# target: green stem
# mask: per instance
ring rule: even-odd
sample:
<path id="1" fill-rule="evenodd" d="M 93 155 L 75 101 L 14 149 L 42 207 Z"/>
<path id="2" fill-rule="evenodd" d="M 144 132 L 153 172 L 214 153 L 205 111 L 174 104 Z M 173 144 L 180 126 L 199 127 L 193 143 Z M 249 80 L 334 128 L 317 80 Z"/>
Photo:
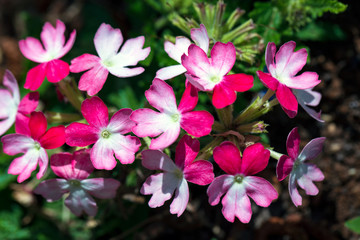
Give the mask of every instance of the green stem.
<path id="1" fill-rule="evenodd" d="M 68 113 L 50 112 L 46 112 L 46 117 L 49 123 L 68 123 L 78 121 L 82 119 L 83 118 L 80 114 Z"/>
<path id="2" fill-rule="evenodd" d="M 199 151 L 199 154 L 196 159 L 197 160 L 203 159 L 206 160 L 212 155 L 213 151 L 213 150 L 216 146 L 220 145 L 220 143 L 225 139 L 222 137 L 216 137 L 216 138 L 212 140 L 212 141 Z"/>
<path id="3" fill-rule="evenodd" d="M 282 155 L 285 155 L 283 154 L 282 154 L 270 149 L 268 149 L 270 152 L 270 156 L 275 159 L 278 160 L 279 160 Z"/>

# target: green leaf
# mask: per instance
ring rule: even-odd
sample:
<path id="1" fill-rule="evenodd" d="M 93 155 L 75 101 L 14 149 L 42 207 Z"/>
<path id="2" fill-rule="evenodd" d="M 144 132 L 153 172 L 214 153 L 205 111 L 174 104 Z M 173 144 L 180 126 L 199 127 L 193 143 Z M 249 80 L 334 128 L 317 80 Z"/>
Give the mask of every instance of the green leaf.
<path id="1" fill-rule="evenodd" d="M 344 32 L 340 27 L 339 25 L 336 25 L 324 22 L 311 22 L 305 27 L 301 30 L 296 33 L 296 37 L 304 41 L 338 41 L 343 40 L 347 37 L 346 36 Z"/>
<path id="2" fill-rule="evenodd" d="M 356 217 L 345 222 L 345 226 L 356 233 L 360 234 L 360 216 L 359 216 L 357 217 Z"/>

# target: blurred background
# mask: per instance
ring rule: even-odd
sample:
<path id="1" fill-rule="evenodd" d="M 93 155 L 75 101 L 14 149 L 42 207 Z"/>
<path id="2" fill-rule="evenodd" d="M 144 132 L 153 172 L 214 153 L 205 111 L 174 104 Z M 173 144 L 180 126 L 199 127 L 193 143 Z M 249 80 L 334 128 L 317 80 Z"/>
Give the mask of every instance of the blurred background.
<path id="1" fill-rule="evenodd" d="M 113 172 L 94 172 L 95 176 L 115 177 L 123 183 L 115 200 L 97 200 L 99 211 L 96 217 L 83 216 L 77 219 L 63 204 L 63 200 L 48 204 L 41 196 L 32 195 L 33 188 L 40 182 L 34 177 L 22 184 L 18 184 L 15 176 L 7 175 L 7 168 L 14 157 L 0 154 L 0 239 L 178 239 L 274 239 L 288 240 L 323 239 L 354 240 L 360 237 L 345 226 L 345 222 L 360 215 L 360 17 L 360 2 L 347 0 L 286 0 L 258 1 L 244 0 L 239 1 L 225 1 L 222 20 L 225 24 L 235 10 L 239 16 L 234 27 L 243 26 L 244 31 L 237 37 L 238 59 L 234 72 L 244 72 L 256 76 L 255 72 L 264 68 L 264 49 L 269 41 L 275 42 L 278 47 L 286 41 L 295 40 L 298 48 L 305 47 L 309 53 L 308 63 L 303 70 L 317 72 L 322 82 L 314 89 L 322 93 L 322 100 L 316 110 L 321 110 L 325 123 L 320 123 L 311 118 L 301 108 L 295 119 L 289 119 L 279 106 L 262 118 L 269 125 L 268 133 L 260 136 L 279 152 L 285 153 L 286 138 L 291 129 L 298 126 L 303 148 L 310 139 L 322 136 L 327 138 L 323 154 L 314 161 L 324 173 L 325 181 L 316 184 L 320 190 L 318 196 L 308 197 L 302 191 L 303 206 L 296 208 L 288 195 L 287 180 L 278 183 L 275 172 L 276 161 L 271 159 L 268 168 L 260 174 L 271 182 L 279 192 L 279 198 L 268 208 L 261 208 L 252 203 L 253 215 L 250 224 L 243 224 L 237 220 L 231 224 L 222 217 L 220 205 L 212 207 L 207 203 L 206 188 L 190 185 L 190 200 L 186 212 L 179 218 L 169 213 L 169 202 L 157 209 L 151 209 L 147 206 L 148 198 L 139 194 L 139 189 L 149 173 L 143 169 L 138 160 L 130 166 L 117 166 Z M 163 48 L 165 39 L 173 40 L 175 36 L 189 36 L 189 30 L 194 20 L 198 23 L 208 19 L 201 14 L 201 10 L 218 11 L 217 1 L 163 0 L 107 0 L 0 0 L 0 79 L 5 69 L 11 70 L 17 79 L 23 96 L 28 92 L 23 87 L 27 71 L 36 64 L 24 58 L 18 49 L 18 41 L 29 36 L 39 38 L 43 24 L 47 21 L 54 23 L 58 18 L 67 25 L 67 36 L 74 28 L 78 33 L 73 48 L 63 59 L 67 62 L 84 53 L 96 54 L 92 39 L 99 25 L 104 22 L 121 29 L 124 39 L 145 35 L 145 46 L 151 46 L 151 52 L 148 58 L 140 63 L 146 70 L 142 75 L 127 79 L 118 79 L 110 75 L 99 96 L 115 110 L 126 107 L 134 109 L 143 107 L 145 103 L 144 91 L 148 89 L 158 69 L 176 63 L 168 57 Z M 77 112 L 69 103 L 59 101 L 55 93 L 55 86 L 45 80 L 40 89 L 41 110 L 69 113 Z M 240 112 L 255 95 L 265 89 L 256 78 L 255 85 L 251 92 L 239 95 L 234 110 Z M 179 100 L 184 88 L 184 77 L 178 77 L 170 81 Z M 209 32 L 213 41 L 228 40 L 228 36 L 214 25 Z M 215 114 L 205 94 L 200 95 L 198 109 L 207 109 Z M 77 82 L 81 74 L 70 74 Z M 47 178 L 55 178 L 54 174 L 48 172 Z M 13 127 L 7 133 L 14 133 Z"/>

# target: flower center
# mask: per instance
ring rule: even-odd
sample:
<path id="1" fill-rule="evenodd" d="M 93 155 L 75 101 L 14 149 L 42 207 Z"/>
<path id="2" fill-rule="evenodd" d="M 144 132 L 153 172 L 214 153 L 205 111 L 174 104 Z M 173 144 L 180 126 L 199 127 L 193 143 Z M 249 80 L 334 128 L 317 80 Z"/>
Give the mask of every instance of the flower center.
<path id="1" fill-rule="evenodd" d="M 214 83 L 217 83 L 221 81 L 221 78 L 220 77 L 216 75 L 212 75 L 211 77 L 210 75 L 210 81 Z"/>
<path id="2" fill-rule="evenodd" d="M 178 179 L 182 179 L 183 177 L 183 173 L 180 169 L 176 169 L 174 172 L 174 174 Z"/>
<path id="3" fill-rule="evenodd" d="M 109 60 L 103 60 L 102 62 L 104 66 L 108 67 L 112 67 L 114 65 L 113 61 Z"/>
<path id="4" fill-rule="evenodd" d="M 106 139 L 110 137 L 111 133 L 107 130 L 106 129 L 101 132 L 101 137 Z"/>
<path id="5" fill-rule="evenodd" d="M 40 143 L 37 142 L 36 141 L 34 145 L 35 149 L 40 150 L 41 148 L 41 147 Z"/>
<path id="6" fill-rule="evenodd" d="M 69 180 L 69 184 L 74 187 L 80 187 L 81 186 L 81 182 L 77 180 L 71 179 L 73 180 Z"/>
<path id="7" fill-rule="evenodd" d="M 297 159 L 294 163 L 293 167 L 293 171 L 294 171 L 300 166 L 301 162 L 298 160 Z"/>
<path id="8" fill-rule="evenodd" d="M 244 176 L 242 175 L 237 175 L 234 177 L 234 181 L 237 183 L 242 183 L 242 182 L 244 178 Z"/>
<path id="9" fill-rule="evenodd" d="M 174 113 L 176 114 L 172 114 L 171 117 L 172 121 L 175 122 L 179 122 L 180 116 L 180 114 Z"/>

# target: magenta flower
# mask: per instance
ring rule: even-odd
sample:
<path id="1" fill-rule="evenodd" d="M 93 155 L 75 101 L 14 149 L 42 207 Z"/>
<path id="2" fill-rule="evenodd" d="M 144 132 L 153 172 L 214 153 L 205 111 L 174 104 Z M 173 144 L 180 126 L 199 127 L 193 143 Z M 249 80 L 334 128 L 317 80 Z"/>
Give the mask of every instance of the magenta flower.
<path id="1" fill-rule="evenodd" d="M 20 102 L 20 96 L 19 91 L 18 84 L 15 78 L 12 73 L 6 69 L 3 80 L 3 85 L 7 88 L 3 89 L 0 89 L 0 136 L 6 132 L 15 122 L 15 129 L 17 133 L 28 134 L 27 128 L 28 130 L 29 119 L 28 114 L 35 110 L 38 104 L 39 94 L 36 92 L 28 93 Z"/>
<path id="2" fill-rule="evenodd" d="M 186 68 L 181 65 L 181 58 L 183 54 L 187 55 L 189 47 L 191 43 L 189 39 L 185 37 L 179 37 L 175 38 L 175 44 L 169 41 L 165 41 L 164 48 L 167 53 L 169 57 L 173 59 L 179 63 L 178 65 L 169 66 L 158 70 L 155 77 L 163 80 L 167 80 L 175 77 L 186 72 Z M 203 24 L 200 24 L 200 28 L 191 29 L 191 39 L 207 54 L 209 46 L 209 39 L 206 28 Z"/>
<path id="3" fill-rule="evenodd" d="M 186 88 L 178 107 L 176 103 L 175 95 L 172 88 L 162 80 L 158 79 L 154 79 L 150 89 L 145 92 L 145 95 L 149 103 L 160 112 L 155 111 L 151 109 L 140 109 L 136 110 L 131 114 L 130 118 L 138 124 L 131 129 L 138 137 L 155 137 L 161 135 L 157 138 L 151 140 L 150 149 L 162 149 L 167 147 L 176 141 L 180 133 L 180 129 L 182 128 L 191 135 L 197 137 L 208 135 L 211 131 L 212 124 L 214 123 L 214 118 L 208 111 L 192 111 L 195 107 L 198 100 L 197 90 L 190 84 Z"/>
<path id="4" fill-rule="evenodd" d="M 33 192 L 41 195 L 50 202 L 59 200 L 65 193 L 69 193 L 69 195 L 65 200 L 65 204 L 75 216 L 80 216 L 84 212 L 91 216 L 95 216 L 97 212 L 97 206 L 95 201 L 92 196 L 102 199 L 109 199 L 115 197 L 117 188 L 120 186 L 120 182 L 114 179 L 95 178 L 89 179 L 85 179 L 93 172 L 94 168 L 91 163 L 89 154 L 89 150 L 80 150 L 71 154 L 66 152 L 55 154 L 51 156 L 50 165 L 54 173 L 61 178 L 46 180 L 39 184 Z"/>
<path id="5" fill-rule="evenodd" d="M 75 30 L 71 33 L 69 39 L 66 44 L 64 35 L 65 29 L 64 23 L 57 19 L 55 29 L 48 21 L 44 26 L 40 36 L 43 44 L 43 46 L 39 40 L 32 37 L 29 37 L 24 40 L 19 40 L 19 46 L 20 50 L 25 57 L 40 64 L 29 71 L 26 77 L 26 81 L 24 87 L 33 91 L 38 89 L 46 76 L 49 82 L 55 83 L 60 81 L 69 74 L 69 64 L 59 59 L 62 57 L 71 49 L 74 43 L 76 34 Z"/>
<path id="6" fill-rule="evenodd" d="M 146 150 L 142 152 L 143 159 L 141 164 L 146 168 L 153 170 L 160 170 L 163 172 L 152 175 L 147 178 L 140 191 L 143 195 L 152 195 L 148 205 L 152 208 L 155 208 L 163 205 L 165 201 L 169 200 L 175 192 L 175 195 L 173 201 L 170 206 L 170 212 L 173 214 L 177 214 L 178 217 L 183 213 L 187 205 L 189 198 L 188 182 L 200 185 L 206 185 L 212 182 L 214 178 L 213 167 L 210 162 L 203 160 L 198 160 L 194 161 L 200 149 L 200 144 L 198 140 L 194 139 L 187 135 L 184 135 L 177 146 L 175 156 L 175 163 L 164 153 L 158 150 Z"/>
<path id="7" fill-rule="evenodd" d="M 120 29 L 115 29 L 106 23 L 101 24 L 94 37 L 94 44 L 99 57 L 91 54 L 84 54 L 76 58 L 71 61 L 70 71 L 76 73 L 86 71 L 88 71 L 81 76 L 79 83 L 79 90 L 86 91 L 91 96 L 97 94 L 102 88 L 107 78 L 109 72 L 113 75 L 124 78 L 125 77 L 131 77 L 141 74 L 145 69 L 141 67 L 129 68 L 129 66 L 135 66 L 140 61 L 145 59 L 150 54 L 150 46 L 142 50 L 145 40 L 144 36 L 140 36 L 136 38 L 130 39 L 125 42 L 120 51 L 119 49 L 123 42 L 123 38 Z"/>
<path id="8" fill-rule="evenodd" d="M 269 71 L 269 73 L 265 73 L 261 71 L 257 71 L 257 74 L 262 83 L 268 88 L 274 91 L 279 102 L 282 107 L 289 116 L 292 117 L 296 116 L 298 107 L 298 102 L 294 94 L 290 89 L 300 89 L 302 90 L 311 88 L 319 84 L 318 75 L 314 72 L 305 72 L 298 76 L 295 76 L 303 67 L 306 63 L 307 57 L 307 52 L 304 48 L 294 52 L 296 44 L 294 41 L 289 41 L 281 46 L 278 52 L 276 54 L 276 46 L 273 42 L 268 43 L 266 50 L 265 57 L 266 64 Z M 294 113 L 289 115 L 289 111 Z"/>
<path id="9" fill-rule="evenodd" d="M 240 152 L 236 146 L 232 143 L 227 141 L 215 148 L 213 154 L 215 162 L 219 165 L 219 167 L 227 173 L 215 178 L 208 188 L 207 193 L 209 197 L 209 203 L 213 206 L 218 204 L 221 197 L 225 194 L 222 200 L 222 212 L 225 218 L 230 222 L 234 222 L 236 216 L 242 223 L 247 223 L 250 221 L 252 213 L 249 197 L 253 199 L 257 205 L 264 207 L 269 206 L 272 201 L 279 196 L 273 186 L 267 180 L 253 175 L 263 170 L 267 166 L 270 155 L 269 150 L 266 150 L 259 142 L 246 148 L 243 153 L 243 157 L 240 156 Z"/>
<path id="10" fill-rule="evenodd" d="M 293 89 L 292 91 L 301 107 L 308 113 L 311 117 L 320 122 L 324 122 L 325 121 L 321 119 L 321 111 L 317 112 L 309 107 L 307 106 L 310 106 L 315 107 L 319 105 L 322 95 L 318 92 L 314 91 L 311 89 L 299 90 L 301 89 Z M 294 113 L 288 110 L 287 114 L 290 116 Z M 287 109 L 284 109 L 286 113 Z"/>
<path id="11" fill-rule="evenodd" d="M 243 92 L 249 90 L 253 85 L 253 77 L 245 74 L 237 74 L 227 75 L 235 64 L 236 58 L 236 50 L 233 44 L 230 42 L 226 44 L 217 41 L 211 51 L 211 58 L 209 59 L 204 51 L 199 47 L 193 44 L 188 48 L 188 56 L 184 54 L 181 59 L 182 65 L 186 68 L 187 72 L 186 76 L 189 82 L 202 91 L 213 91 L 212 103 L 217 108 L 223 108 L 235 102 L 236 98 L 236 92 Z"/>
<path id="12" fill-rule="evenodd" d="M 112 170 L 117 164 L 114 154 L 119 161 L 123 164 L 131 164 L 135 159 L 135 154 L 138 150 L 141 144 L 138 138 L 130 135 L 125 136 L 125 134 L 131 132 L 132 127 L 136 125 L 129 117 L 133 110 L 125 108 L 118 111 L 113 115 L 109 123 L 109 115 L 107 107 L 99 97 L 92 97 L 91 99 L 87 99 L 82 103 L 81 110 L 82 114 L 89 124 L 77 123 L 78 122 L 72 123 L 65 129 L 66 137 L 66 143 L 71 146 L 76 146 L 83 147 L 94 144 L 91 150 L 91 161 L 96 169 L 101 169 Z"/>
<path id="13" fill-rule="evenodd" d="M 289 133 L 286 144 L 287 150 L 289 156 L 285 155 L 281 156 L 278 162 L 276 170 L 279 181 L 281 181 L 287 177 L 290 173 L 289 184 L 289 190 L 290 196 L 295 206 L 298 206 L 302 204 L 302 198 L 299 193 L 296 187 L 296 181 L 302 189 L 304 189 L 307 195 L 313 195 L 313 196 L 318 194 L 318 190 L 313 181 L 322 181 L 324 177 L 323 173 L 314 164 L 306 163 L 306 161 L 311 160 L 315 158 L 321 153 L 322 149 L 325 139 L 325 137 L 322 137 L 311 140 L 303 149 L 299 155 L 300 137 L 297 128 L 295 128 Z"/>
<path id="14" fill-rule="evenodd" d="M 24 153 L 24 155 L 14 159 L 8 170 L 8 174 L 19 175 L 17 180 L 20 183 L 29 178 L 31 174 L 36 168 L 39 162 L 39 171 L 36 178 L 40 179 L 44 174 L 48 166 L 48 157 L 45 149 L 53 149 L 62 146 L 65 142 L 65 127 L 61 125 L 56 127 L 52 127 L 47 130 L 47 122 L 43 113 L 39 112 L 32 112 L 30 117 L 28 135 L 21 134 L 17 133 L 4 136 L 1 140 L 3 144 L 3 152 L 12 156 L 20 153 Z"/>

